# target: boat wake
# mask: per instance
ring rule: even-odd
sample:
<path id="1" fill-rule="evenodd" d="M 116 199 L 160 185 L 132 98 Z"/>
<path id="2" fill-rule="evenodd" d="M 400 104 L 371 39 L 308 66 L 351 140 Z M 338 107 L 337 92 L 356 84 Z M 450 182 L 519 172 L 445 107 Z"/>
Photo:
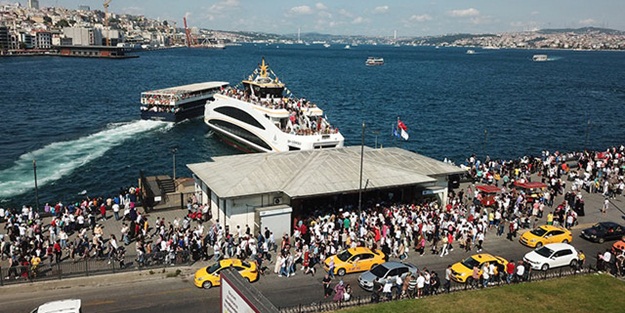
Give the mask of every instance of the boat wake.
<path id="1" fill-rule="evenodd" d="M 22 194 L 34 188 L 33 160 L 36 160 L 38 185 L 41 186 L 58 180 L 79 168 L 102 156 L 111 149 L 118 146 L 141 133 L 157 130 L 165 131 L 173 127 L 172 123 L 144 120 L 123 123 L 113 123 L 108 125 L 106 129 L 96 133 L 70 141 L 54 142 L 34 151 L 23 154 L 15 161 L 12 167 L 0 171 L 0 199 Z"/>

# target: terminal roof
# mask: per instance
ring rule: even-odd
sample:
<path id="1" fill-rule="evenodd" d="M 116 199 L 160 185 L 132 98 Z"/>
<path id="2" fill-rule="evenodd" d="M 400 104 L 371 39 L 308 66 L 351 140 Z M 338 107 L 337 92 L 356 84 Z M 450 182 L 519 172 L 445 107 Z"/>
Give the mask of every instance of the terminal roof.
<path id="1" fill-rule="evenodd" d="M 221 198 L 233 198 L 243 196 L 276 192 L 283 192 L 292 198 L 358 191 L 360 172 L 360 145 L 342 148 L 305 151 L 295 151 L 276 153 L 262 153 L 215 157 L 208 162 L 187 165 L 195 175 Z M 376 149 L 365 147 L 363 169 L 363 189 L 367 190 L 421 184 L 427 185 L 435 182 L 437 176 L 444 176 L 465 172 L 458 167 L 399 148 L 386 148 Z"/>

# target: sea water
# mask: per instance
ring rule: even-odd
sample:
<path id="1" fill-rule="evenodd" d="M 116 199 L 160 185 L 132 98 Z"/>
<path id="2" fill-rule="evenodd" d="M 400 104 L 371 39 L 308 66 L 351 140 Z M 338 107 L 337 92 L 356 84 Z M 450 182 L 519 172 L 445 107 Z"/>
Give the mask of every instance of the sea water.
<path id="1" fill-rule="evenodd" d="M 360 45 L 349 50 L 318 45 L 246 45 L 219 50 L 191 49 L 186 48 L 140 52 L 140 58 L 121 60 L 44 57 L 22 57 L 0 58 L 0 106 L 2 113 L 0 128 L 0 207 L 34 204 L 34 166 L 35 159 L 40 202 L 72 201 L 84 191 L 91 196 L 111 196 L 124 186 L 136 185 L 141 169 L 148 175 L 172 174 L 175 154 L 177 176 L 190 176 L 185 164 L 207 161 L 214 156 L 239 153 L 210 135 L 208 127 L 199 119 L 176 124 L 140 120 L 139 99 L 142 91 L 206 81 L 228 81 L 235 85 L 249 76 L 264 56 L 272 69 L 294 95 L 311 100 L 322 108 L 330 122 L 339 128 L 348 145 L 360 145 L 363 121 L 365 123 L 365 145 L 382 147 L 397 146 L 441 160 L 445 158 L 461 164 L 471 154 L 509 159 L 527 155 L 539 155 L 541 151 L 599 149 L 623 144 L 625 135 L 625 56 L 622 52 L 548 50 L 478 50 L 468 56 L 465 48 L 401 47 Z M 408 141 L 391 136 L 399 118 L 408 126 Z M 364 66 L 368 56 L 385 58 L 384 66 Z M 535 53 L 548 53 L 548 62 L 531 62 Z"/>

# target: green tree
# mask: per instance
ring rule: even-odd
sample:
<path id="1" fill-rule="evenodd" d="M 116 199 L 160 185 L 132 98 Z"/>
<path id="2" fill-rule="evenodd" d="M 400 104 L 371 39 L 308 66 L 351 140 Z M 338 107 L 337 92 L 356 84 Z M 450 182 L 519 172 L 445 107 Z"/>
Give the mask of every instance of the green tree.
<path id="1" fill-rule="evenodd" d="M 60 28 L 69 27 L 70 25 L 67 20 L 63 19 L 62 19 L 56 23 L 55 26 Z"/>

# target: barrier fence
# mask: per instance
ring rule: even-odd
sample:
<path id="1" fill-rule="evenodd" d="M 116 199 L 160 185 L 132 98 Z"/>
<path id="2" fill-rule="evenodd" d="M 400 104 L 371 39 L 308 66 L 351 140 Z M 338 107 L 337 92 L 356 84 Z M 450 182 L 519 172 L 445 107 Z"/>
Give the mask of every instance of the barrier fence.
<path id="1" fill-rule="evenodd" d="M 416 299 L 404 295 L 396 296 L 396 289 L 394 289 L 390 298 L 382 294 L 378 296 L 372 293 L 371 295 L 365 296 L 354 297 L 348 301 L 332 302 L 322 302 L 307 304 L 301 304 L 296 306 L 279 308 L 279 313 L 306 313 L 335 311 L 344 308 L 359 306 L 369 304 L 392 301 L 400 301 L 410 299 Z M 578 275 L 584 275 L 597 272 L 595 268 L 584 268 L 578 271 L 569 267 L 559 267 L 561 268 L 552 269 L 545 271 L 531 271 L 521 279 L 515 281 L 512 283 L 522 283 L 536 281 L 540 281 L 567 276 Z M 472 284 L 473 283 L 456 283 L 452 281 L 449 292 L 457 292 L 474 289 L 479 289 L 483 288 L 481 282 Z M 442 285 L 432 292 L 422 297 L 429 297 L 447 293 L 447 291 Z M 499 278 L 488 286 L 490 288 L 507 285 L 505 278 Z"/>
<path id="2" fill-rule="evenodd" d="M 162 268 L 180 265 L 192 265 L 194 262 L 189 251 L 181 251 L 176 253 L 160 252 L 145 254 L 141 259 L 136 256 L 129 256 L 110 258 L 93 258 L 74 260 L 67 258 L 57 263 L 42 262 L 35 268 L 28 266 L 0 267 L 0 286 L 10 285 L 31 282 L 51 280 L 57 280 L 66 278 L 90 276 L 150 269 Z"/>

